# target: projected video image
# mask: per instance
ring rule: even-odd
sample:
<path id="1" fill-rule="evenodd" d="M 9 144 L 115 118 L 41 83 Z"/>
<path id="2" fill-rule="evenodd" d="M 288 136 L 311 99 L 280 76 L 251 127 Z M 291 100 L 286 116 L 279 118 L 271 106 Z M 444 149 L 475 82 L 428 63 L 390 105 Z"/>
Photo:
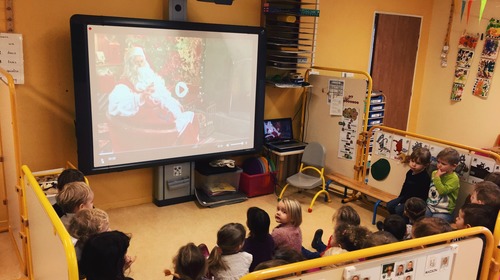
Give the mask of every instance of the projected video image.
<path id="1" fill-rule="evenodd" d="M 255 104 L 256 48 L 237 37 L 225 38 L 205 33 L 201 36 L 199 31 L 184 32 L 183 36 L 177 36 L 175 30 L 146 30 L 137 28 L 124 32 L 114 26 L 112 31 L 100 26 L 93 26 L 89 28 L 89 45 L 95 45 L 94 51 L 89 50 L 89 61 L 95 61 L 95 67 L 90 67 L 91 82 L 91 94 L 94 141 L 95 164 L 104 166 L 118 162 L 124 163 L 153 157 L 164 158 L 166 153 L 171 157 L 187 155 L 183 147 L 199 152 L 215 152 L 219 149 L 239 149 L 253 146 L 254 108 L 248 104 Z"/>

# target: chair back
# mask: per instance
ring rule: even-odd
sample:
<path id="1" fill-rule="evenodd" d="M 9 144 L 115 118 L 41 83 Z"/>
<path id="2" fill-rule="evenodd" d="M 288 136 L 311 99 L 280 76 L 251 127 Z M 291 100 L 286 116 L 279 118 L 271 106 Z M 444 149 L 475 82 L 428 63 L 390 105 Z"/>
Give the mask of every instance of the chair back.
<path id="1" fill-rule="evenodd" d="M 326 151 L 325 147 L 321 144 L 317 142 L 310 142 L 306 147 L 302 156 L 302 160 L 301 161 L 304 165 L 308 165 L 322 168 L 325 165 Z"/>

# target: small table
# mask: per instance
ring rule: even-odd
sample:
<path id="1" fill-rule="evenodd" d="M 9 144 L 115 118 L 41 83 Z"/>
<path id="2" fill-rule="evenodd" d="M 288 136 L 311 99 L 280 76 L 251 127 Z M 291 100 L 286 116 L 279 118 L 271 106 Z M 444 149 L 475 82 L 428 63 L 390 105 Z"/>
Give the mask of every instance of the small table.
<path id="1" fill-rule="evenodd" d="M 279 159 L 278 170 L 278 175 L 277 177 L 279 182 L 283 181 L 283 172 L 285 157 L 293 155 L 298 155 L 303 153 L 304 151 L 304 149 L 297 150 L 284 152 L 281 152 L 265 147 L 265 150 L 269 151 L 276 155 Z"/>

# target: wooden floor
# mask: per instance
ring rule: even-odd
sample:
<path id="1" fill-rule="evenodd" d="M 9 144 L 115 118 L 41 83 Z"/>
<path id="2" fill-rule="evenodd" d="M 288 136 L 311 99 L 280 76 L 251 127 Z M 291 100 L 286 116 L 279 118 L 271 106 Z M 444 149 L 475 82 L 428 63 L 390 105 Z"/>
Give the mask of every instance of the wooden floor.
<path id="1" fill-rule="evenodd" d="M 274 218 L 277 201 L 275 194 L 252 198 L 241 203 L 211 208 L 205 208 L 194 202 L 189 202 L 163 207 L 158 207 L 153 204 L 145 204 L 137 206 L 107 210 L 110 216 L 111 228 L 132 234 L 131 245 L 129 249 L 129 254 L 138 257 L 133 265 L 129 275 L 136 280 L 162 280 L 171 278 L 163 276 L 163 270 L 167 268 L 173 268 L 172 260 L 179 247 L 190 242 L 207 244 L 210 249 L 215 245 L 217 231 L 223 225 L 230 222 L 246 223 L 246 210 L 252 206 L 257 206 L 267 211 L 271 218 L 271 228 L 277 225 Z M 294 189 L 287 190 L 286 196 L 300 201 L 303 207 L 303 223 L 301 227 L 303 234 L 303 243 L 304 247 L 311 249 L 310 243 L 316 230 L 321 227 L 325 233 L 323 239 L 325 243 L 333 230 L 331 220 L 334 209 L 341 206 L 341 196 L 332 194 L 332 203 L 325 203 L 321 196 L 314 205 L 312 213 L 308 213 L 307 209 L 314 193 L 306 192 L 297 193 Z M 4 279 L 8 280 L 17 279 L 22 275 L 8 234 L 3 232 L 0 236 L 0 280 Z M 366 226 L 371 230 L 376 230 L 375 226 L 371 225 L 373 205 L 357 201 L 347 203 L 354 207 L 361 216 L 362 224 Z M 379 211 L 379 214 L 386 215 L 385 211 Z M 380 215 L 378 220 L 383 219 Z"/>
<path id="2" fill-rule="evenodd" d="M 21 267 L 19 263 L 18 258 L 15 252 L 15 246 L 13 242 L 9 233 L 7 232 L 2 232 L 0 235 L 0 280 L 5 280 L 22 279 L 24 276 L 21 270 Z"/>

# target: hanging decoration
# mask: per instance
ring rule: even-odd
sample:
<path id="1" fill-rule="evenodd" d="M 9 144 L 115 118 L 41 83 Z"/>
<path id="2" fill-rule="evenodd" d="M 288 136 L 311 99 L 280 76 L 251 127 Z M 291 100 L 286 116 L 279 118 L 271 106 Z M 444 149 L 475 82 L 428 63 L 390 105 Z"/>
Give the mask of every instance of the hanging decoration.
<path id="1" fill-rule="evenodd" d="M 449 51 L 449 47 L 450 35 L 453 21 L 454 9 L 454 0 L 452 0 L 451 3 L 449 18 L 447 29 L 447 32 L 445 38 L 444 43 L 441 54 L 441 67 L 445 68 L 446 66 L 447 68 L 447 56 Z"/>
<path id="2" fill-rule="evenodd" d="M 465 10 L 467 0 L 462 0 L 461 10 L 460 17 L 460 21 L 462 21 L 464 12 Z"/>
<path id="3" fill-rule="evenodd" d="M 479 17 L 479 24 L 481 21 L 482 17 L 487 1 L 488 0 L 481 0 L 480 10 Z"/>
<path id="4" fill-rule="evenodd" d="M 451 96 L 451 100 L 456 101 L 461 101 L 463 92 L 471 66 L 478 40 L 479 40 L 479 34 L 469 34 L 465 33 L 460 37 L 456 62 L 455 69 L 454 79 L 453 83 Z"/>
<path id="5" fill-rule="evenodd" d="M 493 73 L 495 68 L 496 60 L 498 56 L 500 33 L 500 20 L 491 19 L 487 27 L 486 33 L 486 37 L 479 64 L 475 83 L 473 89 L 473 95 L 484 98 L 487 98 L 493 76 Z"/>
<path id="6" fill-rule="evenodd" d="M 466 23 L 468 24 L 470 15 L 470 11 L 472 4 L 473 0 L 468 0 L 467 9 Z"/>

